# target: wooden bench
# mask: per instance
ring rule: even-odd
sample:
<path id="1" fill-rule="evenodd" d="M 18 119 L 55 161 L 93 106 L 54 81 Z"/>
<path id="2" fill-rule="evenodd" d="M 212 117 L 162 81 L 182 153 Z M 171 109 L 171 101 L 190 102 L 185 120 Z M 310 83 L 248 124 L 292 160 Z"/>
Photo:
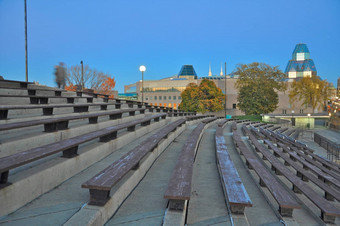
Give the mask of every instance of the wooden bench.
<path id="1" fill-rule="evenodd" d="M 28 86 L 28 84 L 34 84 L 31 82 L 20 81 L 8 80 L 0 80 L 0 88 L 11 88 L 6 85 L 11 84 L 18 85 L 18 88 L 21 88 L 26 89 Z"/>
<path id="2" fill-rule="evenodd" d="M 30 100 L 30 104 L 48 104 L 48 99 L 53 98 L 59 98 L 66 99 L 67 101 L 67 103 L 74 103 L 74 99 L 76 98 L 78 99 L 82 98 L 86 98 L 88 103 L 93 103 L 93 97 L 80 97 L 74 96 L 76 97 L 72 97 L 66 96 L 68 97 L 58 96 L 44 96 L 26 95 L 0 95 L 0 97 L 5 98 L 29 98 Z"/>
<path id="3" fill-rule="evenodd" d="M 237 171 L 232 161 L 228 152 L 225 140 L 223 134 L 223 125 L 221 122 L 222 126 L 217 127 L 215 137 L 216 151 L 217 163 L 219 171 L 221 181 L 227 201 L 229 204 L 231 212 L 235 214 L 244 214 L 245 207 L 251 207 L 252 203 L 245 188 Z"/>
<path id="4" fill-rule="evenodd" d="M 8 119 L 8 113 L 10 110 L 31 109 L 42 109 L 43 115 L 47 116 L 48 115 L 53 115 L 53 109 L 56 108 L 62 108 L 73 107 L 74 113 L 87 112 L 89 111 L 89 107 L 92 106 L 100 106 L 100 110 L 107 110 L 107 106 L 111 105 L 115 105 L 115 109 L 121 109 L 121 103 L 85 103 L 81 104 L 51 104 L 25 105 L 1 105 L 0 108 L 0 120 L 4 120 Z"/>
<path id="5" fill-rule="evenodd" d="M 162 139 L 167 137 L 170 132 L 174 131 L 178 127 L 185 123 L 185 119 L 180 119 L 168 125 L 167 125 L 159 131 L 147 139 L 140 143 L 137 147 L 132 149 L 126 154 L 109 166 L 87 181 L 82 184 L 82 188 L 86 188 L 89 189 L 90 195 L 90 200 L 89 204 L 94 205 L 103 206 L 110 198 L 110 191 L 126 174 L 132 170 L 136 170 L 139 166 L 141 160 L 145 157 L 147 153 L 151 152 L 158 144 Z"/>
<path id="6" fill-rule="evenodd" d="M 117 132 L 124 129 L 127 129 L 127 131 L 135 131 L 136 125 L 146 126 L 151 124 L 151 120 L 158 121 L 161 119 L 159 118 L 166 119 L 166 113 L 162 113 L 156 115 L 148 116 L 142 119 L 135 120 L 130 122 L 124 123 L 109 127 L 105 128 L 92 132 L 53 143 L 35 148 L 22 152 L 1 158 L 0 159 L 0 171 L 1 175 L 0 182 L 0 189 L 10 184 L 8 181 L 9 170 L 10 170 L 29 163 L 46 157 L 63 151 L 63 157 L 67 158 L 71 158 L 77 156 L 78 146 L 79 145 L 92 140 L 99 138 L 99 142 L 108 142 L 112 140 L 117 138 Z"/>
<path id="7" fill-rule="evenodd" d="M 193 172 L 193 166 L 198 146 L 203 130 L 207 123 L 211 121 L 215 120 L 215 118 L 211 119 L 207 119 L 205 122 L 200 122 L 193 131 L 192 131 L 182 149 L 178 159 L 164 196 L 164 198 L 169 200 L 169 209 L 182 211 L 185 207 L 186 201 L 190 200 L 191 192 L 191 184 Z"/>
<path id="8" fill-rule="evenodd" d="M 306 182 L 302 180 L 291 171 L 272 154 L 262 145 L 258 142 L 256 138 L 249 132 L 248 134 L 250 139 L 256 150 L 262 154 L 264 159 L 268 160 L 272 166 L 272 170 L 279 174 L 284 176 L 292 183 L 293 187 L 293 191 L 297 193 L 302 193 L 311 201 L 321 210 L 321 218 L 324 222 L 329 223 L 334 223 L 336 216 L 340 216 L 340 211 L 330 204 L 327 200 L 322 197 L 320 197 L 318 193 L 313 190 Z M 320 184 L 317 179 L 316 183 Z M 329 189 L 326 191 L 331 192 L 331 190 Z M 243 129 L 248 130 L 247 127 Z M 336 194 L 333 192 L 332 190 L 332 194 Z M 326 189 L 324 185 L 323 188 Z"/>
<path id="9" fill-rule="evenodd" d="M 280 157 L 285 160 L 287 166 L 287 164 L 288 164 L 294 168 L 297 172 L 296 176 L 300 177 L 302 180 L 308 182 L 308 180 L 312 181 L 315 184 L 321 188 L 325 192 L 325 196 L 324 197 L 328 200 L 332 201 L 335 199 L 339 201 L 340 201 L 340 192 L 336 190 L 335 189 L 324 182 L 324 178 L 328 178 L 330 183 L 332 180 L 332 184 L 339 187 L 340 186 L 340 182 L 333 178 L 332 178 L 324 173 L 316 167 L 310 164 L 305 162 L 298 156 L 294 156 L 294 158 L 300 160 L 300 161 L 303 165 L 305 168 L 302 167 L 293 160 L 291 159 L 287 156 L 283 154 L 284 153 L 277 148 L 273 143 L 268 140 L 265 139 L 264 141 L 268 146 L 269 148 L 273 150 L 274 154 L 274 156 Z M 317 176 L 306 170 L 309 169 L 314 172 Z M 323 180 L 318 179 L 322 176 Z"/>
<path id="10" fill-rule="evenodd" d="M 15 129 L 34 126 L 40 125 L 44 124 L 44 132 L 54 132 L 58 130 L 63 130 L 68 129 L 68 125 L 70 120 L 89 119 L 89 124 L 96 124 L 98 121 L 98 117 L 105 116 L 109 116 L 109 119 L 113 120 L 122 118 L 123 113 L 129 113 L 130 116 L 134 116 L 136 111 L 138 111 L 141 113 L 145 113 L 145 108 L 140 108 L 136 109 L 125 109 L 110 111 L 101 112 L 97 113 L 81 114 L 69 116 L 59 117 L 55 117 L 51 118 L 34 120 L 17 122 L 2 124 L 0 124 L 0 131 L 10 130 Z"/>
<path id="11" fill-rule="evenodd" d="M 240 152 L 244 157 L 247 165 L 249 169 L 253 169 L 261 180 L 259 182 L 262 187 L 267 187 L 269 191 L 277 202 L 279 206 L 279 213 L 283 216 L 291 217 L 294 209 L 300 208 L 300 206 L 293 196 L 278 182 L 278 179 L 271 174 L 264 165 L 264 163 L 259 160 L 253 152 L 246 145 L 242 139 L 240 132 L 237 129 L 233 134 L 233 138 L 236 145 L 240 151 Z"/>

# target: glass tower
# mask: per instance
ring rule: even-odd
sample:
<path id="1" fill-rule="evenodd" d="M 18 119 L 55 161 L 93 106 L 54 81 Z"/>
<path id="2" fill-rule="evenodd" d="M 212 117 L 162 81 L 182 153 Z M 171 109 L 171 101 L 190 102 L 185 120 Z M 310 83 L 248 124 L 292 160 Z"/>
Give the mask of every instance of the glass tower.
<path id="1" fill-rule="evenodd" d="M 293 78 L 310 77 L 313 75 L 317 75 L 317 71 L 313 61 L 310 57 L 310 53 L 308 49 L 306 44 L 300 43 L 296 45 L 292 55 L 292 60 L 289 60 L 285 72 L 288 77 L 289 78 Z"/>

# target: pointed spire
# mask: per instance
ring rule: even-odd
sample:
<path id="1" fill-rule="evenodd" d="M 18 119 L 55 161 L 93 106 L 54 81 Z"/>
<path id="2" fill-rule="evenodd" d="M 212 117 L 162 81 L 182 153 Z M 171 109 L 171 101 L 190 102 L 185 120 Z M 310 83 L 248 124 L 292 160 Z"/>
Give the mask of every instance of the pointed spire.
<path id="1" fill-rule="evenodd" d="M 223 76 L 223 72 L 222 63 L 221 65 L 221 69 L 220 76 Z"/>
<path id="2" fill-rule="evenodd" d="M 209 62 L 209 74 L 207 75 L 211 77 L 212 75 L 211 68 L 211 64 Z"/>

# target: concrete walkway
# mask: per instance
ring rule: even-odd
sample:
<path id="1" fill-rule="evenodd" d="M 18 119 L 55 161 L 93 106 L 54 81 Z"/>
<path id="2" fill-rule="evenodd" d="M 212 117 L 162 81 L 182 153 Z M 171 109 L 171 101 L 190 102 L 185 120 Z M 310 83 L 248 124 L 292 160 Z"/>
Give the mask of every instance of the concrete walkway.
<path id="1" fill-rule="evenodd" d="M 164 193 L 166 189 L 176 163 L 179 154 L 188 136 L 196 125 L 186 127 L 188 128 L 178 137 L 175 140 L 159 157 L 155 162 L 146 175 L 110 220 L 105 224 L 108 225 L 157 225 L 161 225 L 163 221 L 164 213 L 167 207 L 168 200 L 163 198 Z"/>
<path id="2" fill-rule="evenodd" d="M 231 225 L 226 205 L 223 191 L 216 162 L 215 140 L 216 124 L 206 129 L 203 135 L 199 145 L 194 165 L 194 169 L 192 181 L 192 195 L 188 206 L 187 225 Z"/>

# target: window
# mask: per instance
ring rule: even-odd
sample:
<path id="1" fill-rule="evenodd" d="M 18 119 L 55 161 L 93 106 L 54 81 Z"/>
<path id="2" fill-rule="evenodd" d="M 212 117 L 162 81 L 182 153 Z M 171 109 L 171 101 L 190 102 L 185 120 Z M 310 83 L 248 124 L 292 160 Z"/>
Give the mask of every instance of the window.
<path id="1" fill-rule="evenodd" d="M 301 114 L 305 113 L 303 111 L 305 110 L 301 109 L 300 110 L 300 114 Z"/>
<path id="2" fill-rule="evenodd" d="M 176 100 L 176 96 L 173 96 L 173 100 Z"/>
<path id="3" fill-rule="evenodd" d="M 162 96 L 159 96 L 159 100 L 162 100 Z"/>
<path id="4" fill-rule="evenodd" d="M 233 109 L 236 109 L 236 106 L 238 105 L 234 104 L 233 105 Z"/>
<path id="5" fill-rule="evenodd" d="M 176 104 L 174 102 L 174 109 L 176 109 Z"/>
<path id="6" fill-rule="evenodd" d="M 286 114 L 286 109 L 283 109 L 282 112 L 282 114 Z"/>
<path id="7" fill-rule="evenodd" d="M 171 96 L 169 96 L 168 99 L 171 100 Z"/>
<path id="8" fill-rule="evenodd" d="M 148 100 L 148 97 L 144 98 L 147 100 Z"/>
<path id="9" fill-rule="evenodd" d="M 149 99 L 152 100 L 152 96 L 150 96 Z"/>
<path id="10" fill-rule="evenodd" d="M 154 96 L 154 100 L 157 100 L 157 96 Z"/>
<path id="11" fill-rule="evenodd" d="M 178 100 L 181 100 L 181 96 L 178 96 Z"/>
<path id="12" fill-rule="evenodd" d="M 165 99 L 163 100 L 166 100 L 166 96 L 162 97 Z"/>

